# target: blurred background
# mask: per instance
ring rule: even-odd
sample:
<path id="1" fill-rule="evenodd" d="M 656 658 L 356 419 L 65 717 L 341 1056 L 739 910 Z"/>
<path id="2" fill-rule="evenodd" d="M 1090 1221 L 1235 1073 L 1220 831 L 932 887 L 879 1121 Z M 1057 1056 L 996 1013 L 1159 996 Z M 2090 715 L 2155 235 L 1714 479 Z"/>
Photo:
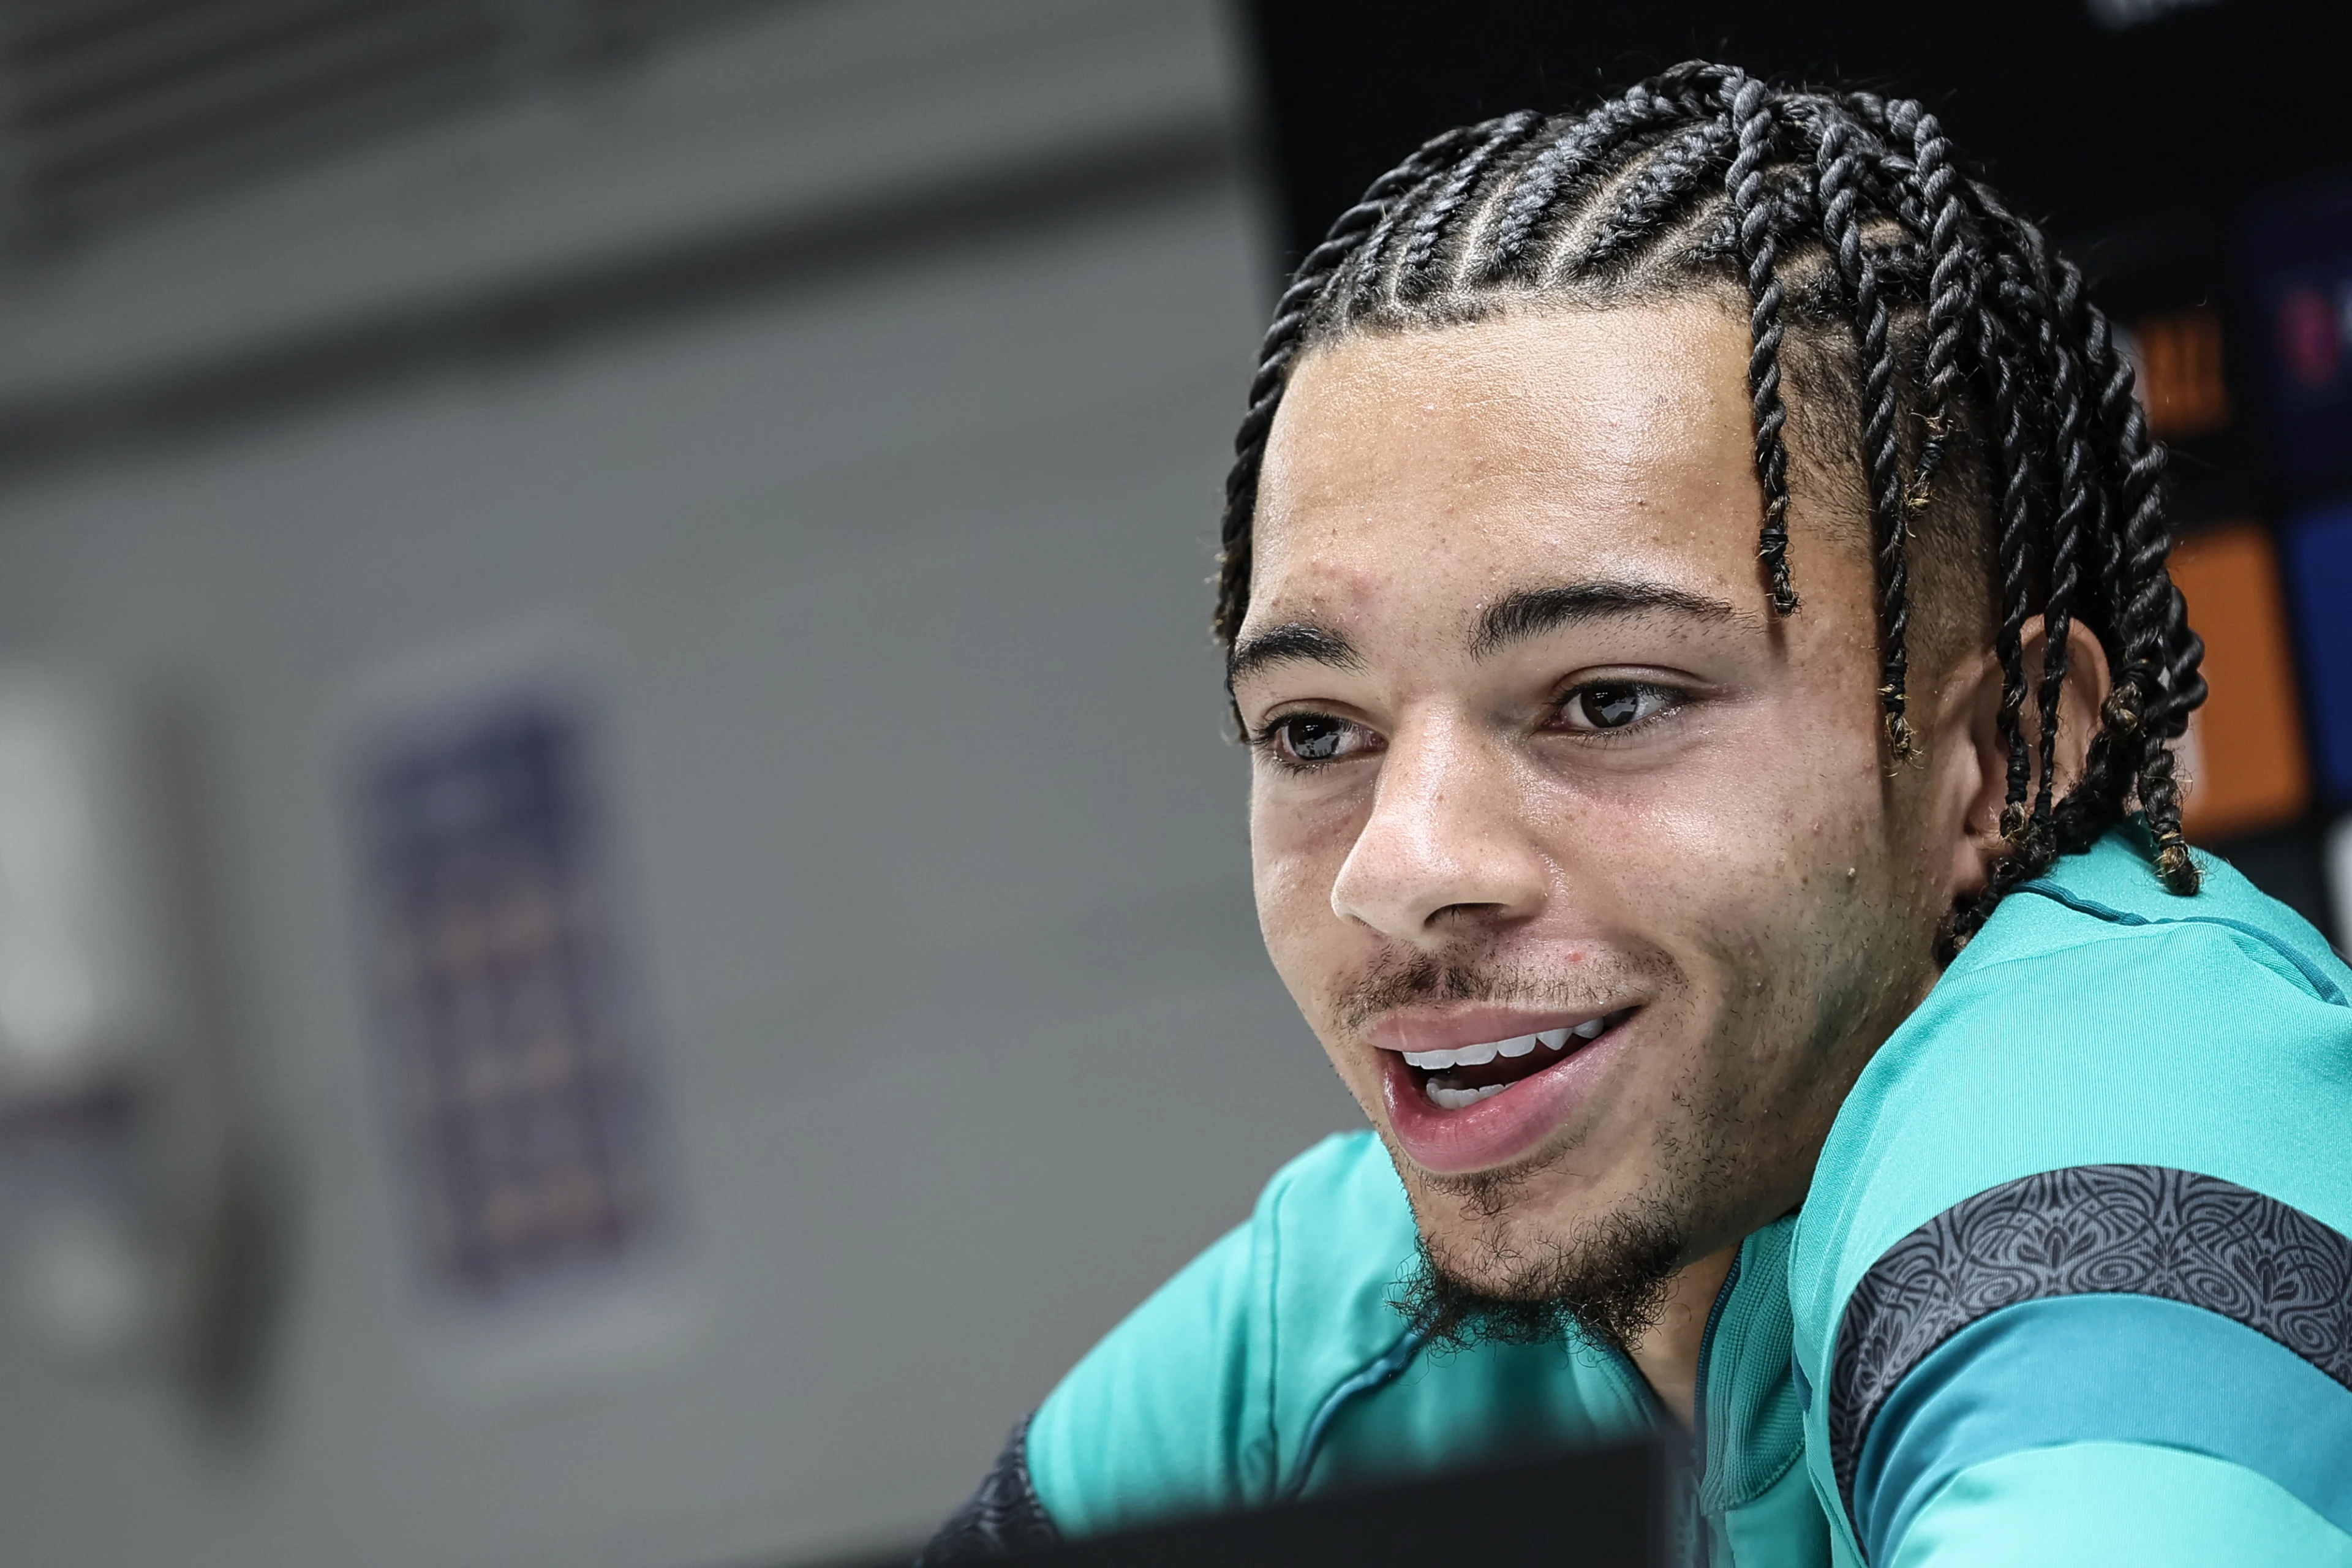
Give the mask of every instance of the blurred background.
<path id="1" fill-rule="evenodd" d="M 2190 741 L 2192 831 L 2333 933 L 2352 928 L 2352 102 L 2320 76 L 2352 43 L 2352 14 L 2269 0 L 2005 0 L 1967 8 L 1182 0 L 0 0 L 0 1557 L 17 1563 L 714 1568 L 878 1551 L 925 1533 L 1072 1358 L 1246 1206 L 1283 1158 L 1357 1119 L 1264 962 L 1247 895 L 1241 757 L 1225 739 L 1205 586 L 1230 428 L 1279 274 L 1373 175 L 1444 125 L 1525 105 L 1561 108 L 1694 53 L 1874 81 L 1920 97 L 2085 264 L 2135 345 L 2152 422 L 2175 443 L 2184 581 L 2214 694 Z"/>

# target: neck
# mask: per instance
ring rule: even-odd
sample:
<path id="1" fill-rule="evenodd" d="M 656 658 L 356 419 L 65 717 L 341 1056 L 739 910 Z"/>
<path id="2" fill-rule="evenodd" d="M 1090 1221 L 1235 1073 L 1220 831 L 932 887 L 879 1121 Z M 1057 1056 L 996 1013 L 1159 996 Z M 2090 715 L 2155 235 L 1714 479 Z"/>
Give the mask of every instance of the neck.
<path id="1" fill-rule="evenodd" d="M 1656 1321 L 1628 1346 L 1629 1357 L 1667 1410 L 1688 1429 L 1695 1422 L 1698 1368 L 1708 1317 L 1739 1249 L 1737 1244 L 1685 1267 L 1672 1279 Z"/>

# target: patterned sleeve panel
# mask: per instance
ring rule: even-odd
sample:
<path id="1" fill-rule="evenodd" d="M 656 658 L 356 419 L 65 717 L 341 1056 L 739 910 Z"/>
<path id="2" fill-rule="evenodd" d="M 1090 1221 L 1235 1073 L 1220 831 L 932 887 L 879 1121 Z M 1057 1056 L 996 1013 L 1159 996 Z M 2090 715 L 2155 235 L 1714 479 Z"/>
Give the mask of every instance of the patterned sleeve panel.
<path id="1" fill-rule="evenodd" d="M 1840 1318 L 1827 1396 L 1831 1467 L 1855 1537 L 1872 1563 L 1927 1562 L 1904 1545 L 1912 1524 L 1958 1478 L 2009 1457 L 2089 1443 L 2199 1454 L 2261 1477 L 2337 1531 L 2352 1531 L 2352 1240 L 2272 1197 L 2211 1176 L 2156 1165 L 2090 1165 L 2044 1173 L 1998 1185 L 1945 1211 L 1887 1250 L 1858 1282 Z"/>
<path id="2" fill-rule="evenodd" d="M 932 1568 L 1000 1559 L 1055 1544 L 1062 1538 L 1033 1487 L 1026 1455 L 1027 1419 L 1012 1435 L 995 1464 L 973 1495 L 948 1520 L 919 1556 L 914 1568 Z"/>

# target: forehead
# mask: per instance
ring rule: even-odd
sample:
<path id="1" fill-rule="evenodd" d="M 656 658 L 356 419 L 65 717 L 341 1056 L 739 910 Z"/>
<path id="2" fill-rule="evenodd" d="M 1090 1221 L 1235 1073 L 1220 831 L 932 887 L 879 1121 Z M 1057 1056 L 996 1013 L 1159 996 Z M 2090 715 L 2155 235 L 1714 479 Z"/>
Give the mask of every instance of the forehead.
<path id="1" fill-rule="evenodd" d="M 1513 314 L 1438 330 L 1349 336 L 1314 351 L 1296 370 L 1268 439 L 1254 533 L 1251 624 L 1306 615 L 1340 620 L 1435 597 L 1469 615 L 1482 596 L 1538 582 L 1588 578 L 1665 581 L 1744 606 L 1762 601 L 1754 553 L 1762 502 L 1752 465 L 1745 322 L 1704 295 L 1658 302 Z"/>

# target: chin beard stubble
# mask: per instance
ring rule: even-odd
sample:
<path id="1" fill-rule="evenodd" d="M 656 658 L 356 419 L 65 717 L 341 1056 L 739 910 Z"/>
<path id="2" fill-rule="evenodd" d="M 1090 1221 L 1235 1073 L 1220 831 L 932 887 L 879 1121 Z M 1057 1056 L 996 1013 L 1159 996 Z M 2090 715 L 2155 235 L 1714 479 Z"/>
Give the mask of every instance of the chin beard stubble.
<path id="1" fill-rule="evenodd" d="M 1583 1336 L 1624 1353 L 1656 1321 L 1687 1247 L 1686 1231 L 1657 1200 L 1643 1200 L 1599 1216 L 1571 1235 L 1548 1235 L 1525 1247 L 1498 1234 L 1478 1242 L 1475 1265 L 1464 1269 L 1438 1258 L 1423 1234 L 1416 1237 L 1416 1254 L 1391 1303 L 1434 1344 L 1461 1350 L 1486 1341 L 1517 1345 L 1568 1342 L 1580 1330 Z"/>
<path id="2" fill-rule="evenodd" d="M 1696 1083 L 1685 1082 L 1673 1098 L 1696 1124 L 1685 1130 L 1659 1129 L 1664 1179 L 1657 1187 L 1567 1232 L 1518 1239 L 1502 1221 L 1519 1190 L 1540 1168 L 1454 1178 L 1414 1172 L 1406 1184 L 1421 1189 L 1417 1211 L 1451 1201 L 1482 1234 L 1469 1259 L 1443 1258 L 1428 1243 L 1426 1220 L 1417 1226 L 1416 1253 L 1391 1302 L 1433 1343 L 1461 1349 L 1487 1340 L 1510 1344 L 1557 1343 L 1581 1335 L 1623 1352 L 1657 1321 L 1671 1279 L 1685 1260 L 1696 1213 L 1714 1182 L 1707 1153 L 1712 1117 L 1700 1110 Z M 1444 961 L 1418 955 L 1370 976 L 1339 1012 L 1349 1033 L 1392 1007 L 1419 1002 L 1475 1000 L 1573 1008 L 1594 1004 L 1594 996 L 1562 994 L 1557 984 L 1496 973 L 1473 961 Z M 1642 990 L 1656 998 L 1681 987 L 1680 971 L 1664 957 L 1635 967 Z M 1412 1167 L 1391 1142 L 1390 1155 L 1402 1175 Z"/>

